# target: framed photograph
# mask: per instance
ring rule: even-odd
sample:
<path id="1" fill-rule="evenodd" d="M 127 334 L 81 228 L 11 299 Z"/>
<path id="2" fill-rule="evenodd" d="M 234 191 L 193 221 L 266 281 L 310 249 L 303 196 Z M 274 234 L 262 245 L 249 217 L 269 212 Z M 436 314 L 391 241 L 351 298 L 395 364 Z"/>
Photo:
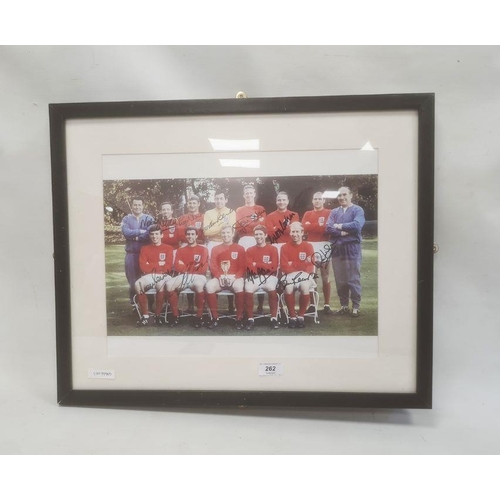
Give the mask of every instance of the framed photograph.
<path id="1" fill-rule="evenodd" d="M 432 408 L 432 391 L 434 94 L 405 94 L 175 101 L 54 104 L 49 105 L 53 186 L 58 386 L 59 405 L 124 407 L 185 406 L 363 407 Z"/>

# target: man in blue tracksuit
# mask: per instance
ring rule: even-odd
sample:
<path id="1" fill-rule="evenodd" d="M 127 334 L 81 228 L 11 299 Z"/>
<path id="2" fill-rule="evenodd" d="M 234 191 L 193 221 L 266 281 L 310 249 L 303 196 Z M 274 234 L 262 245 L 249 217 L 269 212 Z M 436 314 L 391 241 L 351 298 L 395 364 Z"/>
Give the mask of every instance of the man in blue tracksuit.
<path id="1" fill-rule="evenodd" d="M 360 271 L 362 258 L 361 251 L 361 231 L 365 223 L 364 210 L 360 207 L 352 203 L 352 192 L 347 186 L 339 189 L 338 199 L 340 206 L 331 212 L 326 225 L 326 233 L 330 235 L 332 254 L 332 265 L 336 282 L 337 292 L 340 300 L 341 308 L 333 314 L 340 315 L 346 315 L 350 313 L 352 317 L 358 318 L 361 298 L 361 288 Z M 349 311 L 349 297 L 352 303 L 352 312 Z"/>
<path id="2" fill-rule="evenodd" d="M 154 220 L 152 216 L 143 213 L 144 207 L 143 200 L 139 196 L 132 199 L 132 214 L 125 216 L 122 220 L 121 226 L 122 232 L 126 240 L 125 272 L 129 285 L 129 292 L 131 303 L 135 292 L 135 283 L 142 275 L 139 265 L 139 256 L 141 248 L 150 242 L 149 235 L 149 227 L 154 224 Z"/>

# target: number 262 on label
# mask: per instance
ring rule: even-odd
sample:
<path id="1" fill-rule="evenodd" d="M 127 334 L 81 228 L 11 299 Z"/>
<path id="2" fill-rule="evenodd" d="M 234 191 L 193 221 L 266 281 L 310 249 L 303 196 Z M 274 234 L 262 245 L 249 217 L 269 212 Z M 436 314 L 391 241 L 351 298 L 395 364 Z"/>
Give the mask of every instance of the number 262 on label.
<path id="1" fill-rule="evenodd" d="M 283 373 L 283 365 L 280 363 L 260 363 L 259 366 L 259 376 L 265 376 L 282 375 Z"/>

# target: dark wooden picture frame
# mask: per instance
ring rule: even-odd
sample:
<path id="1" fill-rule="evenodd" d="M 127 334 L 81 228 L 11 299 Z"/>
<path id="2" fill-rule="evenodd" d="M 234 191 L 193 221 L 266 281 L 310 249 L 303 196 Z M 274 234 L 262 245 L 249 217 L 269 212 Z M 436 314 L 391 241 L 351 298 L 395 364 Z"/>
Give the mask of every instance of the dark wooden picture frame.
<path id="1" fill-rule="evenodd" d="M 396 94 L 384 95 L 300 97 L 211 100 L 49 104 L 53 199 L 55 282 L 56 296 L 57 378 L 57 400 L 60 405 L 76 406 L 125 407 L 201 407 L 242 406 L 283 407 L 357 407 L 386 408 L 432 408 L 433 270 L 434 166 L 434 94 Z M 418 168 L 417 247 L 416 333 L 416 391 L 411 393 L 295 391 L 173 390 L 80 390 L 73 387 L 72 369 L 73 363 L 71 325 L 70 250 L 69 229 L 72 223 L 69 216 L 66 127 L 67 121 L 74 119 L 138 118 L 161 117 L 188 117 L 226 115 L 259 115 L 276 114 L 289 115 L 305 113 L 341 113 L 403 111 L 416 111 L 418 115 Z"/>

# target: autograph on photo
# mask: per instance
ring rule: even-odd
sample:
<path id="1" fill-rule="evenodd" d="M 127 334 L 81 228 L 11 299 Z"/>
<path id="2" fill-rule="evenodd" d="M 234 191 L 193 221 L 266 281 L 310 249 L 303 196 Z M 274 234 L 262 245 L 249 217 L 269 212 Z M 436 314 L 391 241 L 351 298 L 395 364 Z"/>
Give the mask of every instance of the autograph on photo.
<path id="1" fill-rule="evenodd" d="M 269 235 L 270 242 L 271 244 L 276 243 L 277 243 L 280 237 L 285 233 L 287 226 L 289 226 L 293 217 L 293 215 L 289 216 L 286 216 L 283 220 L 279 222 L 281 227 L 277 229 L 273 235 Z"/>

